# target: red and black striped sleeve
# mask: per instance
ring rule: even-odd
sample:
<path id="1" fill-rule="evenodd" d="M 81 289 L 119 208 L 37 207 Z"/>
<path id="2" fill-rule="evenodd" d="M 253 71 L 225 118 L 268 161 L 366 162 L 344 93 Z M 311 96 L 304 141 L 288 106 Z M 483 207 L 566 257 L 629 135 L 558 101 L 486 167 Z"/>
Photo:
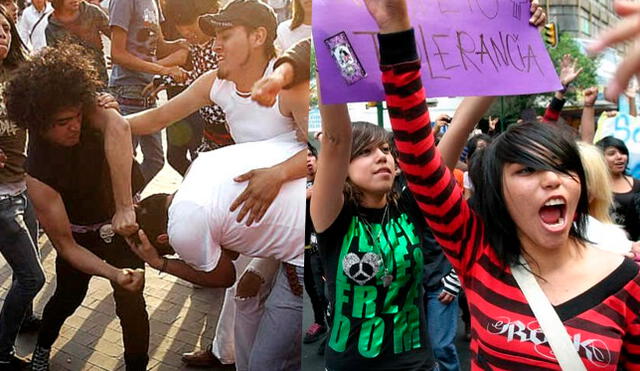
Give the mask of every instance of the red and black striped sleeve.
<path id="1" fill-rule="evenodd" d="M 455 179 L 443 162 L 435 143 L 425 99 L 426 94 L 422 84 L 420 69 L 413 30 L 403 32 L 379 35 L 381 58 L 382 77 L 388 110 L 399 155 L 399 162 L 413 194 L 425 218 L 455 269 L 464 279 L 473 264 L 481 255 L 484 228 L 464 199 L 460 188 L 456 186 Z"/>

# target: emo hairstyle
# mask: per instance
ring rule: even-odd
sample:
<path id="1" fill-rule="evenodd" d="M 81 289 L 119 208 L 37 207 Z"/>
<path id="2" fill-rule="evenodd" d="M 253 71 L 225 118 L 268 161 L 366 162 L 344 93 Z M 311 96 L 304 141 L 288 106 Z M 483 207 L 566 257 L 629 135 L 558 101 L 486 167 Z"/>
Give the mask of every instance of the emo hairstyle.
<path id="1" fill-rule="evenodd" d="M 307 142 L 308 148 L 308 149 L 312 155 L 312 156 L 317 158 L 318 155 L 317 150 L 311 143 Z"/>
<path id="2" fill-rule="evenodd" d="M 478 165 L 473 167 L 471 176 L 475 189 L 473 207 L 481 218 L 485 221 L 485 238 L 493 246 L 501 263 L 505 266 L 517 263 L 520 255 L 524 253 L 517 235 L 517 227 L 506 207 L 503 183 L 503 170 L 506 165 L 512 163 L 522 164 L 535 170 L 545 170 L 571 175 L 575 180 L 580 182 L 581 191 L 576 211 L 575 223 L 573 223 L 570 232 L 570 237 L 582 242 L 586 241 L 585 234 L 586 219 L 588 214 L 588 193 L 586 177 L 580 158 L 578 149 L 574 141 L 553 125 L 544 125 L 536 123 L 526 123 L 518 125 L 512 125 L 479 154 L 482 158 Z"/>
<path id="3" fill-rule="evenodd" d="M 157 243 L 157 237 L 167 233 L 168 223 L 168 211 L 167 200 L 170 195 L 165 193 L 160 193 L 149 196 L 137 203 L 135 207 L 136 219 L 142 229 L 145 233 L 151 243 L 156 249 L 160 255 L 173 255 L 175 252 L 171 246 Z"/>
<path id="4" fill-rule="evenodd" d="M 10 71 L 15 69 L 28 60 L 26 47 L 25 47 L 17 30 L 16 26 L 8 12 L 3 6 L 0 6 L 0 15 L 6 19 L 10 26 L 11 44 L 10 42 L 8 54 L 2 62 L 2 67 L 0 70 Z"/>
<path id="5" fill-rule="evenodd" d="M 51 118 L 62 109 L 81 106 L 84 110 L 94 106 L 96 98 L 96 93 L 103 85 L 97 70 L 92 63 L 93 59 L 84 48 L 76 44 L 68 44 L 58 48 L 45 48 L 26 63 L 22 64 L 13 74 L 7 85 L 5 92 L 5 100 L 9 119 L 21 127 L 36 133 L 42 133 L 52 126 Z"/>
<path id="6" fill-rule="evenodd" d="M 350 158 L 350 162 L 362 154 L 365 150 L 371 146 L 378 146 L 387 143 L 392 147 L 392 136 L 383 128 L 368 122 L 357 121 L 352 123 L 352 141 Z M 359 205 L 362 197 L 362 191 L 347 177 L 344 189 L 345 199 L 351 202 L 355 205 Z M 388 201 L 395 202 L 399 197 L 392 189 L 387 196 Z"/>
<path id="7" fill-rule="evenodd" d="M 167 20 L 178 25 L 189 25 L 198 22 L 198 18 L 202 15 L 207 14 L 214 14 L 218 12 L 219 8 L 219 2 L 216 0 L 164 0 L 163 7 L 163 12 L 166 16 Z"/>
<path id="8" fill-rule="evenodd" d="M 589 214 L 593 217 L 601 222 L 608 224 L 613 224 L 609 211 L 613 204 L 612 179 L 602 152 L 599 148 L 593 145 L 582 142 L 577 142 L 580 153 L 582 163 L 585 170 L 590 201 L 589 206 Z"/>
<path id="9" fill-rule="evenodd" d="M 629 151 L 625 143 L 621 140 L 612 136 L 608 136 L 603 138 L 596 143 L 596 146 L 600 148 L 604 153 L 607 148 L 611 147 L 615 148 L 623 154 L 627 156 L 627 164 L 628 166 Z M 623 175 L 629 175 L 626 168 Z"/>

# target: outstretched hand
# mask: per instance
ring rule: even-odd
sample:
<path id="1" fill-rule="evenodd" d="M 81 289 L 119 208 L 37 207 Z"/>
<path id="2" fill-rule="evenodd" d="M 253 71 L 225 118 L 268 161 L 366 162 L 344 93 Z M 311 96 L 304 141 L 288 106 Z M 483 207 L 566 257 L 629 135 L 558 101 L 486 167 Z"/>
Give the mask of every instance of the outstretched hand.
<path id="1" fill-rule="evenodd" d="M 566 53 L 562 58 L 561 63 L 560 79 L 563 86 L 566 87 L 574 81 L 580 74 L 583 70 L 583 68 L 577 68 L 577 59 Z"/>
<path id="2" fill-rule="evenodd" d="M 407 7 L 406 0 L 364 0 L 366 6 L 369 13 L 377 23 L 381 33 L 393 33 L 407 30 L 411 28 Z"/>
<path id="3" fill-rule="evenodd" d="M 640 35 L 640 3 L 634 1 L 622 0 L 614 0 L 614 9 L 624 20 L 600 35 L 599 39 L 586 49 L 591 53 L 600 53 L 606 48 L 627 41 L 636 40 L 638 35 Z M 619 65 L 614 77 L 609 83 L 605 93 L 607 100 L 614 101 L 624 91 L 632 77 L 636 74 L 640 72 L 640 47 L 635 45 Z"/>

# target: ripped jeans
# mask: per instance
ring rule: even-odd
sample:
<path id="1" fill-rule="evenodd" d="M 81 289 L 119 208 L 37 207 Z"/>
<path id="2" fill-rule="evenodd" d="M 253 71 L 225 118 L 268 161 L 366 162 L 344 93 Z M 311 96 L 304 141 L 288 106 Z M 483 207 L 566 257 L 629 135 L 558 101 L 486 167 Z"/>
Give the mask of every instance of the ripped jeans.
<path id="1" fill-rule="evenodd" d="M 14 352 L 14 343 L 25 315 L 30 308 L 33 300 L 45 283 L 45 277 L 43 269 L 40 263 L 40 255 L 37 244 L 37 224 L 35 214 L 25 192 L 14 196 L 4 196 L 0 201 L 0 252 L 13 271 L 12 284 L 6 296 L 4 304 L 0 313 L 0 361 L 7 361 Z"/>

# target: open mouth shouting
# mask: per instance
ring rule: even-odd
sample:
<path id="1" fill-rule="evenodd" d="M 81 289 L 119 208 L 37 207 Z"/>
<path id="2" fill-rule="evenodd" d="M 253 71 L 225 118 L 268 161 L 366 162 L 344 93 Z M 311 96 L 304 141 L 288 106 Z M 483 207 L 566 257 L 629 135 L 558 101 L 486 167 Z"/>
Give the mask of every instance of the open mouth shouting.
<path id="1" fill-rule="evenodd" d="M 550 231 L 555 232 L 563 230 L 566 224 L 567 220 L 566 214 L 567 210 L 566 200 L 562 197 L 558 196 L 554 196 L 546 201 L 543 206 L 539 210 L 539 215 L 544 227 Z"/>

